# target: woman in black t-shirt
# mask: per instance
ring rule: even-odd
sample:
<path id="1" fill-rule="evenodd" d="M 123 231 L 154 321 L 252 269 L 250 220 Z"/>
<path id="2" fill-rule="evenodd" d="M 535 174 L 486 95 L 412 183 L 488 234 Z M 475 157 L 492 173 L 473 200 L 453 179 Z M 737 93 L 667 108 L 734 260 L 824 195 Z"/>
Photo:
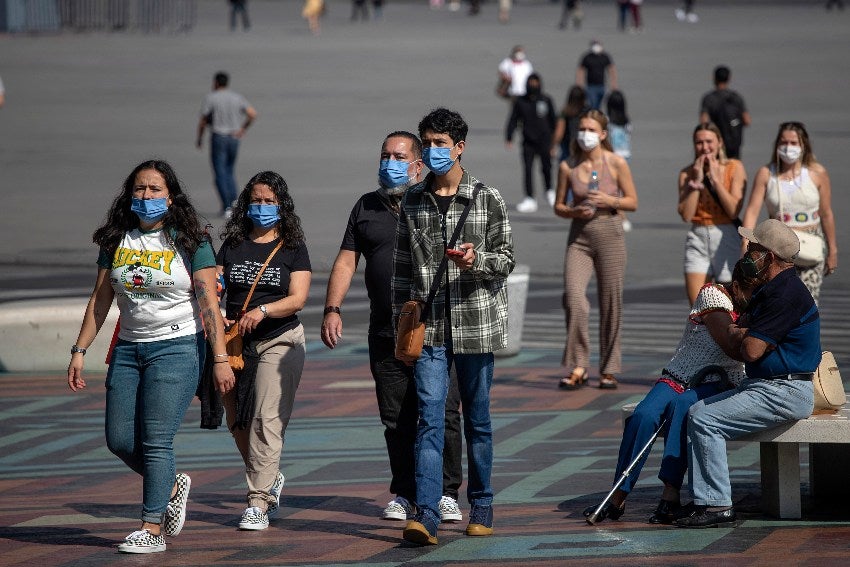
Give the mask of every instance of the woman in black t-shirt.
<path id="1" fill-rule="evenodd" d="M 279 467 L 285 429 L 289 421 L 305 358 L 305 342 L 303 328 L 297 316 L 306 303 L 311 279 L 311 268 L 302 228 L 286 183 L 279 174 L 267 170 L 254 176 L 241 193 L 222 237 L 224 243 L 217 256 L 217 270 L 223 275 L 226 298 L 226 322 L 238 325 L 244 340 L 245 369 L 237 373 L 237 387 L 224 398 L 228 425 L 245 464 L 248 489 L 248 505 L 238 526 L 245 530 L 261 530 L 268 527 L 269 517 L 277 513 L 284 479 Z M 267 264 L 243 313 L 242 307 L 262 267 L 268 260 Z"/>

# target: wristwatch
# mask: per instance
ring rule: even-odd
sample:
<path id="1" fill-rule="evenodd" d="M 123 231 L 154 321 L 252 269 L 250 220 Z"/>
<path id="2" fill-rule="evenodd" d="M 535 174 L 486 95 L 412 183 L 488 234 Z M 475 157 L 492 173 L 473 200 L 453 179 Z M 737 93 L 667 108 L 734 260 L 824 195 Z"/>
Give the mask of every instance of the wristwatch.
<path id="1" fill-rule="evenodd" d="M 80 353 L 83 355 L 85 355 L 87 351 L 87 349 L 82 348 L 78 347 L 75 343 L 75 345 L 72 345 L 71 350 L 70 349 L 71 354 Z"/>
<path id="2" fill-rule="evenodd" d="M 266 305 L 261 305 L 257 308 L 263 313 L 263 318 L 269 317 L 268 316 L 268 314 Z"/>

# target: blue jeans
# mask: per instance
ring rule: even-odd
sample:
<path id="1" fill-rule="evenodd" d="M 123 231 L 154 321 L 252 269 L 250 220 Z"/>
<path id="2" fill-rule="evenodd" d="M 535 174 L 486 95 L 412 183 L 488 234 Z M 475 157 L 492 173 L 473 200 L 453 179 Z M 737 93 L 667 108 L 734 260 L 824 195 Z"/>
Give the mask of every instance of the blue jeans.
<path id="1" fill-rule="evenodd" d="M 440 521 L 438 504 L 442 494 L 443 480 L 443 455 L 446 399 L 448 392 L 450 367 L 455 364 L 462 405 L 464 432 L 467 445 L 468 473 L 467 496 L 469 504 L 487 506 L 492 505 L 493 496 L 490 480 L 493 460 L 492 431 L 489 409 L 489 393 L 492 382 L 494 358 L 492 353 L 474 354 L 455 354 L 452 349 L 451 342 L 447 341 L 445 345 L 439 347 L 425 346 L 421 356 L 413 366 L 419 407 L 419 416 L 415 452 L 416 503 L 420 509 L 420 514 L 429 518 L 436 526 Z"/>
<path id="2" fill-rule="evenodd" d="M 746 434 L 771 428 L 787 422 L 807 418 L 813 410 L 813 386 L 811 381 L 746 379 L 739 387 L 696 403 L 689 411 L 688 432 L 690 475 L 689 483 L 695 504 L 706 506 L 732 506 L 732 497 L 726 451 L 726 441 L 736 439 Z"/>
<path id="3" fill-rule="evenodd" d="M 197 388 L 205 351 L 203 332 L 187 336 L 151 342 L 131 342 L 119 340 L 115 346 L 106 379 L 106 420 L 105 429 L 108 448 L 134 471 L 143 476 L 143 498 L 142 521 L 160 524 L 175 481 L 175 464 L 173 452 L 173 440 Z"/>
<path id="4" fill-rule="evenodd" d="M 222 208 L 225 209 L 232 206 L 233 202 L 237 199 L 238 193 L 235 177 L 235 164 L 239 147 L 239 139 L 233 136 L 213 133 L 211 137 L 211 159 L 214 172 L 216 187 L 222 202 Z"/>
<path id="5" fill-rule="evenodd" d="M 596 85 L 587 84 L 585 88 L 587 97 L 587 104 L 591 109 L 600 110 L 601 104 L 605 94 L 606 88 L 604 84 Z"/>
<path id="6" fill-rule="evenodd" d="M 718 384 L 704 384 L 679 394 L 668 384 L 660 382 L 655 384 L 648 394 L 637 406 L 633 414 L 626 421 L 614 480 L 616 482 L 631 462 L 635 460 L 642 449 L 657 429 L 665 417 L 668 421 L 661 433 L 665 438 L 663 457 L 658 477 L 661 481 L 681 489 L 688 464 L 687 453 L 686 433 L 688 410 L 697 401 L 714 395 L 721 391 Z M 619 488 L 626 493 L 630 493 L 650 452 L 648 450 L 642 459 Z"/>

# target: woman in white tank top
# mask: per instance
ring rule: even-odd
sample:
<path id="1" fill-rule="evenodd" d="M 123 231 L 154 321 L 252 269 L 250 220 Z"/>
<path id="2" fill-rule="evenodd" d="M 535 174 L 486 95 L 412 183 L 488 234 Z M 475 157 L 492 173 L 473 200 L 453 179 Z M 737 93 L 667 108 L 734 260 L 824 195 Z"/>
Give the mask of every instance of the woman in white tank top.
<path id="1" fill-rule="evenodd" d="M 743 218 L 743 227 L 752 228 L 756 225 L 763 203 L 767 208 L 769 218 L 777 218 L 798 232 L 815 234 L 823 239 L 826 247 L 823 261 L 811 267 L 797 267 L 797 272 L 817 302 L 823 277 L 834 272 L 838 264 L 838 250 L 831 201 L 831 186 L 827 170 L 815 159 L 806 129 L 801 122 L 786 122 L 781 124 L 776 138 L 770 163 L 760 168 L 755 178 L 752 193 Z"/>

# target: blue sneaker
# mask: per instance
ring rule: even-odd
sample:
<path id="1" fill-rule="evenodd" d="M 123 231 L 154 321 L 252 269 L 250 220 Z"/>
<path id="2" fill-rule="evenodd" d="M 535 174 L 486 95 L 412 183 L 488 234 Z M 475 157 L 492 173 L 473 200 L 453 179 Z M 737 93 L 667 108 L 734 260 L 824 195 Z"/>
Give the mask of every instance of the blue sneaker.
<path id="1" fill-rule="evenodd" d="M 469 523 L 465 531 L 467 536 L 489 536 L 493 534 L 493 511 L 492 506 L 473 505 L 471 509 Z"/>
<path id="2" fill-rule="evenodd" d="M 416 517 L 407 524 L 403 532 L 403 539 L 421 546 L 428 545 L 435 545 L 438 543 L 437 536 L 437 527 L 439 523 L 439 519 L 432 519 L 427 515 L 419 512 Z"/>

